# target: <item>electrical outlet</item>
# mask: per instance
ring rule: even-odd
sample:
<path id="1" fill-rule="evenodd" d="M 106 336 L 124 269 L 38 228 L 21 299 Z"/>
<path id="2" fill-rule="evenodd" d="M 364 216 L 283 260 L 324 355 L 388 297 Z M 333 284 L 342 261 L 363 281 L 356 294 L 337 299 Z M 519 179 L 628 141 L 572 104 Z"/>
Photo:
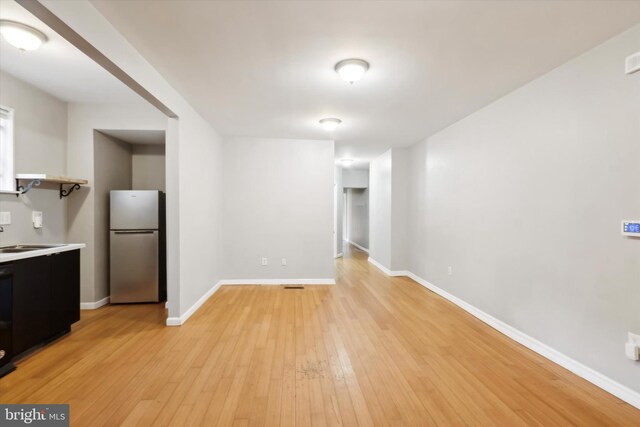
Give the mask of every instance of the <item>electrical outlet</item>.
<path id="1" fill-rule="evenodd" d="M 0 225 L 10 225 L 11 223 L 11 212 L 0 212 Z"/>
<path id="2" fill-rule="evenodd" d="M 282 258 L 281 263 L 282 266 L 286 266 L 287 264 L 287 260 L 286 258 Z"/>
<path id="3" fill-rule="evenodd" d="M 261 260 L 261 265 L 263 266 L 267 266 L 268 264 L 268 258 L 264 257 L 262 257 Z"/>
<path id="4" fill-rule="evenodd" d="M 452 266 L 448 266 L 447 269 L 447 273 L 449 276 L 453 275 L 453 270 Z"/>

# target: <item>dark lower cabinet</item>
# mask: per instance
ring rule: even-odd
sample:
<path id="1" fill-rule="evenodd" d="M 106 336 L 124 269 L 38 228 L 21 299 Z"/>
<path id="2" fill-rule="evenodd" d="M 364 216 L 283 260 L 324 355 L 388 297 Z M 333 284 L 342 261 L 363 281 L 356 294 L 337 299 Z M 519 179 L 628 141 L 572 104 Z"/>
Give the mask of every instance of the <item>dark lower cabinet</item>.
<path id="1" fill-rule="evenodd" d="M 13 354 L 17 355 L 33 347 L 44 343 L 48 340 L 70 330 L 71 324 L 79 320 L 80 316 L 80 250 L 74 250 L 50 255 L 29 258 L 13 261 L 13 311 L 12 334 Z"/>
<path id="2" fill-rule="evenodd" d="M 13 282 L 13 354 L 17 355 L 47 339 L 49 335 L 50 303 L 51 294 L 50 279 L 50 256 L 41 256 L 40 257 L 28 258 L 14 261 Z"/>
<path id="3" fill-rule="evenodd" d="M 50 335 L 54 336 L 69 329 L 70 325 L 80 320 L 80 261 L 79 250 L 63 252 L 51 257 L 51 271 L 50 290 L 51 294 L 50 313 Z"/>
<path id="4" fill-rule="evenodd" d="M 13 298 L 12 294 L 13 290 L 12 280 L 13 274 L 13 265 L 10 261 L 9 263 L 0 264 L 0 377 L 10 372 L 15 368 L 11 360 L 13 355 L 12 334 L 12 304 Z"/>

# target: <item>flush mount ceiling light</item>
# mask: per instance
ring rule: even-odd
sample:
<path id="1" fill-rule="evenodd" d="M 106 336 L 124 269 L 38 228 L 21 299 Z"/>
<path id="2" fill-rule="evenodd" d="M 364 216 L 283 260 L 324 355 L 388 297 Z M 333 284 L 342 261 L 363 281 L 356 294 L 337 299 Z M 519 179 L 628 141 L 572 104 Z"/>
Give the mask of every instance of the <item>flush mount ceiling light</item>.
<path id="1" fill-rule="evenodd" d="M 319 121 L 320 124 L 325 131 L 332 131 L 336 129 L 341 123 L 342 122 L 340 119 L 334 118 L 324 118 Z"/>
<path id="2" fill-rule="evenodd" d="M 346 59 L 339 62 L 335 65 L 335 70 L 342 79 L 352 84 L 356 81 L 360 79 L 369 68 L 368 62 L 361 59 L 354 59 Z"/>
<path id="3" fill-rule="evenodd" d="M 42 44 L 48 40 L 45 34 L 34 28 L 21 23 L 8 20 L 0 20 L 0 33 L 6 41 L 17 48 L 22 51 L 30 51 L 38 49 Z"/>
<path id="4" fill-rule="evenodd" d="M 354 162 L 354 160 L 352 159 L 344 159 L 340 160 L 340 162 L 344 167 L 350 167 Z"/>

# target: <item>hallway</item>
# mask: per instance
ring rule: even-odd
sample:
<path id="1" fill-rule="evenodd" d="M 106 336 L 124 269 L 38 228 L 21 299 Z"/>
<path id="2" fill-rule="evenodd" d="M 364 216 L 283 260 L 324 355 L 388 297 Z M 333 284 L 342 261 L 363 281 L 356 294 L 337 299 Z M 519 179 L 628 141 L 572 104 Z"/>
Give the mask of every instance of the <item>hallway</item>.
<path id="1" fill-rule="evenodd" d="M 367 262 L 367 254 L 351 246 L 337 262 L 337 285 L 285 290 L 279 286 L 224 286 L 181 328 L 168 328 L 163 325 L 165 311 L 160 305 L 110 306 L 82 313 L 83 317 L 68 336 L 19 362 L 17 371 L 0 380 L 0 401 L 4 403 L 71 403 L 71 426 L 158 425 L 252 425 L 343 426 L 394 425 L 496 425 L 507 426 L 530 425 L 640 425 L 639 411 L 509 339 L 408 278 L 389 278 Z"/>

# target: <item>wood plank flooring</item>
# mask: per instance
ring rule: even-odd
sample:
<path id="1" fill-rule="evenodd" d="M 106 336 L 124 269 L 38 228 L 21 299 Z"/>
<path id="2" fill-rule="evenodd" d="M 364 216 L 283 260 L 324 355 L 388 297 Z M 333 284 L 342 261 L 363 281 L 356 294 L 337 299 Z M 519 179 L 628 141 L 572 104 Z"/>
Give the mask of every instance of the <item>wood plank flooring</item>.
<path id="1" fill-rule="evenodd" d="M 640 426 L 640 411 L 514 342 L 407 278 L 389 278 L 367 262 L 365 253 L 352 248 L 338 262 L 338 286 L 308 286 L 303 290 L 269 286 L 222 287 L 183 327 L 164 327 L 165 311 L 160 305 L 109 306 L 93 311 L 85 311 L 71 334 L 19 362 L 17 371 L 0 380 L 0 403 L 71 403 L 71 426 L 165 425 L 242 426 L 455 426 L 460 425 L 483 426 Z"/>

